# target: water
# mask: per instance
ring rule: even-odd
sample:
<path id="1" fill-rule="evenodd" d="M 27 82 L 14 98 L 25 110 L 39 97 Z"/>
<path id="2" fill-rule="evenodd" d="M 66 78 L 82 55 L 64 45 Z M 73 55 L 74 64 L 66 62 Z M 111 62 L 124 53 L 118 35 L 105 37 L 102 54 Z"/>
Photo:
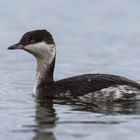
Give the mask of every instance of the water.
<path id="1" fill-rule="evenodd" d="M 7 140 L 11 139 L 16 140 L 67 140 L 65 139 L 74 140 L 117 140 L 138 140 L 140 136 L 139 130 L 140 128 L 140 115 L 139 103 L 126 105 L 119 105 L 109 106 L 103 105 L 100 109 L 91 106 L 87 107 L 81 104 L 76 104 L 49 100 L 45 102 L 37 103 L 33 97 L 32 92 L 35 70 L 35 62 L 32 56 L 22 51 L 7 51 L 7 47 L 17 42 L 22 34 L 30 30 L 44 28 L 49 30 L 54 36 L 57 47 L 57 59 L 55 71 L 55 80 L 84 73 L 109 73 L 124 76 L 139 82 L 140 78 L 139 71 L 140 73 L 140 38 L 140 1 L 136 0 L 119 0 L 115 1 L 109 0 L 103 1 L 105 0 L 77 0 L 73 1 L 65 0 L 53 1 L 47 0 L 36 2 L 38 1 L 28 0 L 20 1 L 16 0 L 10 1 L 6 0 L 0 2 L 0 15 L 1 19 L 0 34 L 0 73 L 1 77 L 0 84 L 0 140 Z"/>

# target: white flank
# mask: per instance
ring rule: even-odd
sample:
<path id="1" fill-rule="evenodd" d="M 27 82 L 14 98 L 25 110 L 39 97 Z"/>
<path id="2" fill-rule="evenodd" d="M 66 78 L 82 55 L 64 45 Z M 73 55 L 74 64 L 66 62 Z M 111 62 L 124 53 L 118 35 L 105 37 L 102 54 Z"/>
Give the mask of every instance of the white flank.
<path id="1" fill-rule="evenodd" d="M 93 100 L 94 101 L 98 101 L 100 102 L 105 101 L 109 101 L 113 102 L 111 101 L 124 100 L 140 100 L 140 90 L 134 87 L 132 87 L 128 85 L 118 85 L 118 86 L 105 88 L 95 92 L 91 92 L 83 96 L 80 96 L 79 99 L 83 101 L 85 101 L 89 100 L 89 102 Z"/>

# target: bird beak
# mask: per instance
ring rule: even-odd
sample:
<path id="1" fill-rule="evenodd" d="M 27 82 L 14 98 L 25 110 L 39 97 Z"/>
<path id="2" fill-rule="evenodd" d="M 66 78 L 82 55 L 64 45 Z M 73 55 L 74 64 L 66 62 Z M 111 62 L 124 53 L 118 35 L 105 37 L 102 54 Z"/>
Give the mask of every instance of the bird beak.
<path id="1" fill-rule="evenodd" d="M 23 48 L 23 45 L 21 44 L 16 44 L 14 45 L 13 45 L 9 47 L 8 46 L 8 50 L 21 49 Z"/>

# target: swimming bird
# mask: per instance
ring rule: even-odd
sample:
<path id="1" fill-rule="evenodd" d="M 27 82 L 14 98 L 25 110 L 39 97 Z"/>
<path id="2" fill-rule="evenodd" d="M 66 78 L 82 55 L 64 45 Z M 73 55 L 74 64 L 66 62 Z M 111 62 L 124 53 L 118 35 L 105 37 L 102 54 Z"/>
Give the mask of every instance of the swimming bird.
<path id="1" fill-rule="evenodd" d="M 54 81 L 54 77 L 53 76 L 55 64 L 56 52 L 56 46 L 53 38 L 51 34 L 51 33 L 46 30 L 35 30 L 26 33 L 23 35 L 19 42 L 14 45 L 10 46 L 8 49 L 10 50 L 21 49 L 33 55 L 36 59 L 37 64 L 35 81 L 33 91 L 34 96 L 39 96 L 45 98 L 69 99 L 74 100 L 79 100 L 85 102 L 109 102 L 124 101 L 139 100 L 140 98 L 140 84 L 121 76 L 119 76 L 108 74 L 85 74 L 68 78 L 56 81 Z"/>

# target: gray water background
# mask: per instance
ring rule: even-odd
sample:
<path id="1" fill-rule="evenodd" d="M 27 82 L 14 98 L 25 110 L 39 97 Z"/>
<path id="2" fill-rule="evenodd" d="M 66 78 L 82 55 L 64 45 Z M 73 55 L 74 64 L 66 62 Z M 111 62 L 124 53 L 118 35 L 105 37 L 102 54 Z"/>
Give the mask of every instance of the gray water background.
<path id="1" fill-rule="evenodd" d="M 55 78 L 56 80 L 71 76 L 87 73 L 107 73 L 125 76 L 136 81 L 140 81 L 140 13 L 140 0 L 119 0 L 115 1 L 111 0 L 77 0 L 73 1 L 67 0 L 44 0 L 40 1 L 28 0 L 20 1 L 22 0 L 6 0 L 4 1 L 0 0 L 0 74 L 1 78 L 0 83 L 0 140 L 55 140 L 118 140 L 138 140 L 140 136 L 140 121 L 139 108 L 130 108 L 126 112 L 121 108 L 117 108 L 103 112 L 97 111 L 90 111 L 80 105 L 76 105 L 63 103 L 52 103 L 52 101 L 47 101 L 47 103 L 37 104 L 32 95 L 32 90 L 34 79 L 36 62 L 34 58 L 29 54 L 22 51 L 7 51 L 8 46 L 18 42 L 20 38 L 25 32 L 36 29 L 47 29 L 53 34 L 57 47 L 57 58 L 55 72 Z"/>

